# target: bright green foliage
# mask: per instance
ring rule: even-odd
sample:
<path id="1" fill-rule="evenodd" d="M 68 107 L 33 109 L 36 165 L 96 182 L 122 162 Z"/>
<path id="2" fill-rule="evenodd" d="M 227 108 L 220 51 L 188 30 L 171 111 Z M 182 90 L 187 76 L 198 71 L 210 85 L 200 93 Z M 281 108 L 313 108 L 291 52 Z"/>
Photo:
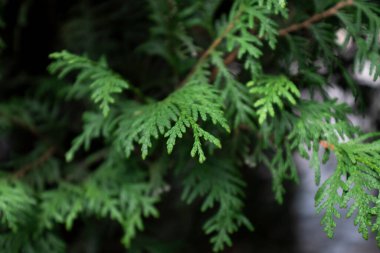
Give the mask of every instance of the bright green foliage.
<path id="1" fill-rule="evenodd" d="M 271 48 L 275 48 L 277 41 L 277 24 L 269 17 L 272 11 L 262 6 L 255 0 L 244 0 L 240 1 L 237 1 L 229 18 L 229 22 L 224 25 L 220 31 L 224 31 L 230 24 L 234 23 L 234 27 L 230 33 L 226 37 L 226 42 L 227 50 L 230 51 L 238 47 L 238 58 L 242 58 L 244 56 L 249 56 L 254 58 L 258 58 L 262 55 L 262 51 L 258 48 L 263 45 L 261 39 L 267 40 Z M 257 35 L 251 33 L 252 28 L 253 29 L 257 30 Z"/>
<path id="2" fill-rule="evenodd" d="M 318 153 L 320 144 L 319 141 L 324 140 L 334 145 L 340 141 L 353 136 L 360 132 L 357 128 L 349 124 L 347 118 L 347 114 L 350 113 L 350 108 L 343 104 L 339 104 L 334 100 L 321 102 L 320 103 L 312 101 L 302 101 L 298 105 L 296 109 L 299 113 L 299 117 L 292 118 L 294 128 L 292 130 L 288 138 L 292 140 L 292 148 L 297 148 L 300 154 L 305 158 L 310 160 L 311 166 L 315 171 L 315 180 L 316 184 L 319 184 L 321 175 L 320 170 L 320 162 Z M 305 148 L 312 150 L 311 159 Z M 326 150 L 325 155 L 327 161 L 330 150 Z"/>
<path id="3" fill-rule="evenodd" d="M 204 200 L 201 206 L 201 211 L 205 211 L 212 208 L 216 205 L 218 208 L 215 214 L 205 223 L 203 228 L 206 234 L 212 234 L 211 241 L 214 251 L 220 251 L 227 245 L 231 247 L 232 243 L 230 235 L 238 230 L 242 225 L 253 231 L 253 226 L 249 221 L 242 213 L 243 203 L 241 199 L 244 195 L 244 191 L 245 183 L 232 163 L 231 165 L 228 160 L 214 160 L 203 166 L 198 165 L 194 167 L 184 181 L 184 191 L 182 197 L 187 203 L 191 203 L 198 197 L 203 197 Z"/>
<path id="4" fill-rule="evenodd" d="M 73 145 L 66 155 L 66 160 L 71 161 L 76 151 L 83 145 L 87 151 L 90 146 L 90 140 L 101 136 L 108 138 L 116 135 L 115 145 L 128 157 L 134 149 L 134 143 L 141 145 L 142 158 L 146 158 L 148 154 L 148 150 L 152 147 L 152 142 L 151 138 L 158 138 L 160 134 L 167 138 L 167 149 L 168 153 L 172 152 L 178 138 L 182 138 L 189 127 L 192 131 L 194 141 L 191 153 L 191 157 L 198 156 L 201 163 L 206 159 L 202 146 L 201 140 L 207 141 L 215 145 L 216 147 L 221 148 L 220 140 L 200 126 L 198 121 L 210 121 L 215 125 L 219 125 L 227 131 L 229 131 L 229 127 L 226 120 L 223 115 L 222 104 L 217 91 L 207 84 L 199 84 L 195 81 L 190 81 L 185 86 L 161 101 L 141 106 L 136 105 L 124 111 L 124 115 L 116 119 L 112 116 L 105 118 L 102 115 L 94 113 L 87 113 L 83 115 L 84 125 L 84 131 L 77 137 L 73 141 Z M 198 80 L 202 81 L 201 75 Z M 55 62 L 51 66 L 55 66 Z"/>
<path id="5" fill-rule="evenodd" d="M 250 88 L 249 92 L 257 96 L 258 96 L 258 100 L 254 103 L 254 107 L 257 108 L 257 113 L 259 117 L 259 123 L 262 124 L 267 118 L 269 113 L 270 117 L 275 117 L 275 110 L 274 106 L 277 105 L 280 109 L 280 110 L 284 109 L 285 103 L 284 99 L 291 103 L 290 104 L 294 105 L 297 103 L 296 100 L 300 96 L 300 92 L 293 82 L 284 76 L 260 76 L 257 80 L 251 81 L 246 85 Z"/>
<path id="6" fill-rule="evenodd" d="M 380 239 L 380 233 L 378 232 L 380 229 L 380 218 L 378 214 L 380 213 L 380 207 L 379 205 L 380 201 L 378 200 L 376 200 L 375 204 L 371 209 L 371 213 L 372 215 L 376 215 L 376 218 L 374 222 L 373 223 L 372 227 L 372 231 L 377 231 L 376 238 L 376 239 L 379 245 Z M 378 194 L 377 198 L 379 198 L 380 197 Z"/>
<path id="7" fill-rule="evenodd" d="M 203 225 L 203 230 L 209 237 L 214 251 L 222 251 L 233 244 L 232 237 L 242 227 L 253 230 L 248 213 L 256 213 L 245 202 L 247 187 L 253 180 L 245 175 L 249 167 L 267 169 L 271 176 L 274 197 L 278 203 L 283 203 L 286 192 L 285 181 L 299 182 L 299 178 L 293 157 L 296 152 L 310 161 L 319 189 L 315 197 L 316 210 L 323 213 L 322 223 L 328 236 L 333 236 L 337 218 L 342 216 L 342 209 L 348 209 L 347 217 L 353 216 L 359 232 L 367 239 L 371 231 L 376 233 L 380 245 L 380 134 L 364 134 L 359 128 L 352 125 L 347 116 L 355 111 L 346 104 L 338 102 L 330 97 L 326 88 L 332 80 L 348 87 L 360 101 L 360 90 L 347 65 L 350 59 L 342 59 L 342 53 L 350 41 L 356 46 L 352 61 L 361 72 L 367 63 L 375 80 L 380 76 L 380 56 L 378 39 L 380 28 L 380 7 L 374 1 L 356 0 L 340 9 L 331 9 L 339 0 L 315 0 L 303 5 L 302 1 L 264 0 L 205 1 L 201 0 L 159 0 L 131 1 L 113 0 L 102 3 L 83 1 L 73 4 L 80 17 L 64 17 L 56 27 L 61 27 L 64 40 L 54 48 L 65 46 L 67 50 L 50 54 L 51 64 L 47 67 L 52 76 L 32 77 L 34 72 L 12 67 L 24 64 L 12 59 L 15 52 L 25 52 L 16 47 L 19 36 L 27 25 L 27 5 L 19 14 L 20 25 L 11 36 L 6 36 L 5 60 L 0 60 L 0 96 L 3 100 L 0 104 L 0 167 L 2 171 L 0 181 L 0 252 L 70 252 L 73 247 L 65 244 L 62 229 L 80 234 L 89 220 L 97 232 L 89 235 L 90 241 L 102 241 L 103 222 L 120 231 L 121 243 L 132 252 L 179 252 L 192 244 L 187 242 L 175 248 L 156 246 L 153 238 L 157 237 L 156 225 L 151 220 L 166 210 L 166 192 L 172 191 L 170 202 L 173 211 L 200 209 L 208 218 Z M 330 155 L 337 157 L 337 167 L 327 181 L 321 182 L 321 164 L 329 159 Z M 336 31 L 342 28 L 348 32 L 343 46 L 336 43 Z M 93 56 L 106 55 L 121 74 L 114 73 L 103 56 L 92 61 L 86 54 Z M 158 220 L 160 236 L 169 227 Z M 179 232 L 187 235 L 194 232 L 183 226 Z M 54 75 L 73 84 L 57 80 Z M 179 200 L 192 205 L 184 207 Z M 311 20 L 313 13 L 322 13 Z M 4 9 L 0 4 L 0 16 Z"/>
<path id="8" fill-rule="evenodd" d="M 340 218 L 340 214 L 337 207 L 347 208 L 349 203 L 353 201 L 348 210 L 347 217 L 355 216 L 354 222 L 364 239 L 368 239 L 369 231 L 371 227 L 373 231 L 379 233 L 378 228 L 373 222 L 373 217 L 377 217 L 379 213 L 375 213 L 376 207 L 374 207 L 380 200 L 372 194 L 375 190 L 377 193 L 380 189 L 379 173 L 380 169 L 377 162 L 379 160 L 380 142 L 364 143 L 368 138 L 377 137 L 379 134 L 367 134 L 353 140 L 340 144 L 334 145 L 334 151 L 337 157 L 338 166 L 334 173 L 321 187 L 316 195 L 316 205 L 318 211 L 326 210 L 321 223 L 325 226 L 325 230 L 329 237 L 333 236 L 336 224 L 334 218 Z"/>
<path id="9" fill-rule="evenodd" d="M 97 104 L 98 104 L 104 116 L 108 115 L 110 111 L 110 105 L 116 102 L 112 94 L 120 93 L 125 89 L 130 88 L 129 84 L 118 75 L 110 70 L 106 61 L 105 58 L 101 58 L 98 62 L 92 61 L 85 57 L 72 54 L 66 51 L 54 53 L 49 56 L 55 61 L 49 66 L 49 71 L 54 74 L 58 74 L 58 78 L 63 78 L 73 71 L 80 71 L 73 86 L 88 86 L 87 90 L 91 91 L 91 99 Z"/>
<path id="10" fill-rule="evenodd" d="M 118 136 L 117 143 L 128 158 L 135 147 L 132 143 L 136 142 L 141 145 L 142 158 L 146 158 L 148 151 L 152 146 L 151 137 L 158 138 L 160 134 L 168 138 L 166 144 L 168 153 L 172 152 L 178 138 L 182 138 L 188 128 L 192 130 L 194 141 L 191 153 L 192 157 L 198 155 L 200 162 L 204 162 L 206 158 L 202 147 L 201 140 L 207 141 L 213 144 L 217 147 L 221 148 L 221 143 L 216 137 L 201 127 L 198 122 L 210 120 L 214 125 L 219 125 L 227 131 L 230 131 L 221 109 L 222 105 L 217 93 L 211 86 L 204 84 L 199 84 L 191 82 L 161 101 L 137 108 L 132 114 L 127 114 L 121 120 L 116 131 Z"/>

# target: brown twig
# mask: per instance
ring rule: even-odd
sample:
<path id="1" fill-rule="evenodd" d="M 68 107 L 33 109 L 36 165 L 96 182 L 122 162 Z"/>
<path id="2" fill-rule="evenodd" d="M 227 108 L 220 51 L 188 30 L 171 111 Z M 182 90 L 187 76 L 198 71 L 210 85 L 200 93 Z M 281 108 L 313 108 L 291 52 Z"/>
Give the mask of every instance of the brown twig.
<path id="1" fill-rule="evenodd" d="M 285 36 L 290 33 L 293 32 L 303 29 L 307 29 L 308 28 L 313 24 L 318 22 L 322 20 L 337 14 L 339 10 L 340 10 L 346 7 L 351 6 L 354 4 L 354 0 L 346 0 L 344 1 L 338 2 L 337 4 L 323 12 L 314 15 L 308 19 L 300 23 L 295 24 L 291 25 L 286 28 L 282 29 L 278 32 L 279 36 Z"/>
<path id="2" fill-rule="evenodd" d="M 235 26 L 236 20 L 239 19 L 242 13 L 242 8 L 240 8 L 235 16 L 232 21 L 228 24 L 226 28 L 219 37 L 216 38 L 208 48 L 199 58 L 197 62 L 190 72 L 182 82 L 181 82 L 180 86 L 181 86 L 187 82 L 190 78 L 198 69 L 204 62 L 215 49 L 221 44 L 223 40 L 228 34 Z"/>
<path id="3" fill-rule="evenodd" d="M 23 177 L 24 176 L 33 169 L 40 165 L 41 165 L 47 161 L 50 157 L 52 157 L 56 150 L 57 149 L 53 146 L 52 146 L 46 150 L 42 155 L 32 162 L 27 164 L 23 166 L 13 174 L 14 177 L 18 179 Z"/>
<path id="4" fill-rule="evenodd" d="M 290 33 L 309 28 L 312 24 L 316 23 L 322 20 L 337 14 L 339 10 L 352 5 L 354 4 L 354 0 L 345 0 L 343 1 L 337 3 L 337 4 L 323 12 L 322 13 L 318 13 L 314 15 L 308 19 L 300 23 L 293 24 L 285 28 L 279 30 L 277 34 L 281 37 L 284 37 Z M 237 57 L 238 49 L 235 49 L 227 55 L 224 59 L 224 64 L 227 65 L 231 64 L 236 58 Z M 217 67 L 214 67 L 212 71 L 211 80 L 214 80 L 216 75 L 218 71 Z"/>

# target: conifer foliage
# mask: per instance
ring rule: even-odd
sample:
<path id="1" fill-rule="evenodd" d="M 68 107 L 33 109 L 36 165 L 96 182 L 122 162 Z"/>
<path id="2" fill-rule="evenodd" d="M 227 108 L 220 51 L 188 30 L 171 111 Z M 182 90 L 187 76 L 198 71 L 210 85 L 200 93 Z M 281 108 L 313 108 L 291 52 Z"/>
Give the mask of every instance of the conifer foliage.
<path id="1" fill-rule="evenodd" d="M 132 252 L 166 252 L 140 244 L 147 220 L 160 219 L 160 202 L 172 188 L 181 192 L 173 202 L 195 206 L 206 215 L 202 230 L 216 253 L 233 245 L 233 234 L 242 229 L 255 230 L 245 208 L 247 181 L 242 175 L 247 168 L 246 160 L 253 161 L 254 167 L 267 169 L 272 177 L 274 197 L 280 204 L 284 202 L 285 180 L 299 181 L 293 155 L 298 153 L 309 161 L 319 189 L 315 197 L 316 212 L 323 213 L 321 222 L 328 237 L 333 237 L 337 218 L 353 216 L 359 232 L 366 240 L 373 231 L 380 246 L 380 133 L 364 133 L 346 118 L 356 110 L 334 100 L 326 91 L 331 76 L 338 71 L 342 81 L 360 101 L 360 88 L 345 67 L 341 53 L 350 42 L 355 43 L 354 68 L 363 71 L 365 63 L 370 62 L 370 73 L 376 81 L 380 76 L 380 6 L 373 0 L 316 0 L 306 4 L 297 0 L 234 0 L 220 11 L 224 1 L 145 0 L 134 3 L 115 0 L 88 7 L 84 1 L 75 8 L 86 13 L 72 31 L 65 22 L 62 29 L 69 36 L 59 45 L 65 49 L 50 53 L 47 69 L 50 76 L 36 77 L 25 92 L 14 91 L 5 84 L 0 90 L 2 100 L 0 106 L 0 139 L 22 142 L 17 135 L 20 131 L 30 137 L 26 148 L 14 148 L 9 155 L 1 155 L 0 202 L 0 252 L 67 252 L 69 246 L 62 231 L 71 231 L 87 225 L 91 219 L 110 220 L 118 224 L 123 232 L 121 243 Z M 331 156 L 336 156 L 337 165 L 332 175 L 321 183 L 321 164 Z M 0 78 L 2 83 L 21 82 L 12 76 L 12 66 L 1 60 Z M 0 36 L 0 56 L 8 60 L 11 38 Z M 335 32 L 343 28 L 347 34 L 343 45 L 336 44 Z M 20 21 L 27 18 L 27 4 L 21 6 Z M 10 1 L 0 1 L 1 15 Z M 0 17 L 0 30 L 7 26 L 7 19 Z M 69 34 L 82 39 L 70 42 Z"/>

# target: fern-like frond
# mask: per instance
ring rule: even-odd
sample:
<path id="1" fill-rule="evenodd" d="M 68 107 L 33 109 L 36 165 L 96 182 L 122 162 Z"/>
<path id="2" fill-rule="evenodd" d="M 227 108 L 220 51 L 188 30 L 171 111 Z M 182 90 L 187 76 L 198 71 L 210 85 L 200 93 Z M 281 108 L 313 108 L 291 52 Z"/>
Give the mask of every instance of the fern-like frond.
<path id="1" fill-rule="evenodd" d="M 324 225 L 324 229 L 330 239 L 334 236 L 334 230 L 336 226 L 336 222 L 335 219 L 342 217 L 338 210 L 339 206 L 343 206 L 343 197 L 338 194 L 339 191 L 346 191 L 348 188 L 344 181 L 342 181 L 338 172 L 336 172 L 322 184 L 315 196 L 315 205 L 317 208 L 317 212 L 320 212 L 325 209 L 325 213 L 320 223 Z"/>
<path id="2" fill-rule="evenodd" d="M 97 138 L 101 136 L 105 137 L 109 137 L 113 132 L 115 127 L 116 121 L 115 123 L 115 118 L 110 115 L 110 117 L 104 118 L 102 114 L 98 113 L 91 112 L 87 112 L 83 114 L 83 131 L 72 141 L 72 145 L 70 149 L 66 153 L 66 161 L 72 161 L 74 155 L 82 145 L 86 151 L 90 148 L 91 140 Z"/>
<path id="3" fill-rule="evenodd" d="M 134 148 L 134 142 L 141 145 L 142 158 L 145 158 L 148 153 L 148 149 L 152 147 L 152 138 L 158 138 L 160 134 L 167 138 L 167 152 L 171 153 L 176 142 L 180 138 L 186 133 L 187 129 L 191 129 L 193 133 L 194 143 L 191 152 L 192 156 L 198 155 L 200 163 L 206 159 L 202 147 L 201 140 L 207 141 L 221 148 L 220 140 L 200 126 L 199 121 L 210 121 L 215 125 L 219 125 L 229 132 L 229 127 L 221 109 L 222 105 L 221 100 L 216 90 L 207 84 L 200 84 L 192 80 L 191 82 L 170 95 L 164 100 L 138 108 L 133 113 L 123 116 L 116 132 L 117 138 L 117 144 L 127 157 L 130 156 L 131 152 Z"/>
<path id="4" fill-rule="evenodd" d="M 33 211 L 36 206 L 36 199 L 32 196 L 31 191 L 27 186 L 19 182 L 15 182 L 3 179 L 0 182 L 0 221 L 2 225 L 9 228 L 13 233 L 18 232 L 21 226 L 28 222 L 32 215 Z"/>
<path id="5" fill-rule="evenodd" d="M 150 39 L 139 47 L 139 49 L 148 54 L 159 56 L 163 58 L 174 68 L 179 72 L 187 71 L 191 65 L 183 63 L 190 57 L 193 57 L 197 55 L 199 50 L 195 43 L 193 38 L 188 30 L 194 26 L 203 26 L 202 18 L 205 16 L 202 8 L 207 8 L 204 3 L 197 1 L 192 1 L 183 5 L 179 2 L 176 1 L 156 0 L 147 1 L 151 11 L 150 18 L 154 24 L 150 30 Z"/>
<path id="6" fill-rule="evenodd" d="M 293 157 L 293 151 L 289 143 L 285 141 L 285 143 L 278 145 L 276 149 L 276 153 L 270 159 L 264 154 L 260 154 L 260 159 L 265 165 L 269 170 L 272 175 L 273 182 L 272 183 L 272 188 L 276 201 L 281 204 L 283 203 L 283 197 L 285 193 L 284 180 L 291 180 L 297 183 L 299 182 L 298 174 Z"/>
<path id="7" fill-rule="evenodd" d="M 158 196 L 151 196 L 149 183 L 134 181 L 132 175 L 124 169 L 124 160 L 111 155 L 99 168 L 97 171 L 84 181 L 81 185 L 77 185 L 66 183 L 62 183 L 58 189 L 47 191 L 42 194 L 42 223 L 44 227 L 51 228 L 56 224 L 65 224 L 66 229 L 71 229 L 73 223 L 80 215 L 87 214 L 114 220 L 120 224 L 124 230 L 124 235 L 122 241 L 127 247 L 138 231 L 143 230 L 143 218 L 152 216 L 157 218 L 158 212 L 155 205 L 158 200 Z"/>
<path id="8" fill-rule="evenodd" d="M 98 104 L 104 116 L 109 115 L 111 104 L 115 103 L 115 99 L 114 95 L 130 87 L 129 83 L 126 81 L 119 75 L 110 70 L 104 57 L 97 61 L 93 61 L 84 56 L 80 56 L 64 51 L 50 54 L 50 58 L 55 61 L 49 65 L 49 71 L 53 74 L 58 74 L 58 78 L 63 78 L 73 71 L 79 72 L 75 80 L 74 86 L 86 86 L 91 94 L 91 98 L 94 103 Z"/>
<path id="9" fill-rule="evenodd" d="M 236 168 L 228 161 L 218 159 L 214 159 L 202 165 L 198 165 L 192 169 L 184 181 L 184 189 L 182 199 L 189 203 L 193 202 L 196 198 L 200 197 L 204 198 L 201 208 L 201 212 L 217 206 L 217 212 L 204 224 L 203 228 L 206 234 L 212 235 L 211 240 L 214 251 L 219 251 L 223 250 L 225 246 L 232 246 L 231 234 L 235 233 L 239 228 L 243 226 L 251 230 L 253 229 L 252 225 L 245 215 L 242 213 L 244 192 L 243 191 L 245 184 Z"/>
<path id="10" fill-rule="evenodd" d="M 242 83 L 236 82 L 230 81 L 232 82 L 226 82 L 226 86 L 223 91 L 222 95 L 225 101 L 226 105 L 227 111 L 226 110 L 227 117 L 232 119 L 233 125 L 234 127 L 238 127 L 242 124 L 253 125 L 253 120 L 256 116 L 252 103 L 252 98 L 248 92 L 248 89 Z"/>
<path id="11" fill-rule="evenodd" d="M 253 104 L 257 109 L 257 113 L 259 117 L 259 123 L 262 125 L 267 118 L 269 113 L 270 117 L 275 117 L 275 110 L 274 106 L 277 105 L 280 110 L 284 109 L 285 101 L 291 102 L 289 103 L 293 105 L 297 104 L 296 99 L 300 97 L 300 92 L 294 83 L 284 76 L 271 76 L 268 75 L 264 76 L 260 76 L 255 80 L 248 83 L 247 86 L 250 87 L 250 92 L 258 97 L 258 100 Z"/>
<path id="12" fill-rule="evenodd" d="M 245 54 L 258 59 L 262 54 L 260 47 L 263 45 L 261 39 L 265 39 L 273 50 L 275 48 L 277 41 L 277 25 L 275 21 L 270 18 L 271 11 L 265 7 L 259 5 L 259 3 L 255 0 L 244 0 L 240 1 L 236 1 L 233 10 L 236 10 L 230 14 L 229 22 L 224 24 L 224 27 L 234 23 L 234 27 L 231 32 L 227 35 L 226 40 L 227 50 L 231 51 L 238 48 L 238 58 L 242 58 Z"/>
<path id="13" fill-rule="evenodd" d="M 133 180 L 134 176 L 127 172 L 124 167 L 125 162 L 123 159 L 112 157 L 105 162 L 83 185 L 84 191 L 85 205 L 86 211 L 102 217 L 108 217 L 118 222 L 122 227 L 124 231 L 124 235 L 122 239 L 123 244 L 128 247 L 138 231 L 142 231 L 144 227 L 143 219 L 149 217 L 158 217 L 158 211 L 155 205 L 159 200 L 158 196 L 154 196 L 150 194 L 151 188 L 149 183 Z"/>
<path id="14" fill-rule="evenodd" d="M 221 95 L 224 101 L 225 106 L 226 110 L 226 115 L 228 119 L 231 119 L 234 127 L 238 127 L 241 124 L 245 124 L 252 125 L 253 120 L 255 116 L 254 108 L 253 108 L 251 95 L 249 93 L 247 87 L 236 80 L 235 77 L 224 63 L 221 53 L 216 51 L 211 54 L 211 61 L 219 70 L 216 76 L 215 80 L 215 84 L 221 91 Z M 249 65 L 248 68 L 252 68 Z"/>
<path id="15" fill-rule="evenodd" d="M 84 209 L 84 202 L 85 200 L 82 195 L 82 191 L 81 187 L 74 185 L 66 183 L 62 183 L 57 189 L 46 191 L 41 195 L 42 201 L 41 207 L 42 211 L 42 226 L 51 229 L 56 223 L 61 224 L 65 224 L 66 229 L 71 229 L 74 222 L 83 211 Z M 66 201 L 61 201 L 64 199 Z"/>
<path id="16" fill-rule="evenodd" d="M 380 215 L 378 215 L 380 212 L 380 201 L 378 200 L 376 200 L 376 202 L 374 206 L 372 207 L 371 212 L 372 215 L 376 216 L 376 217 L 373 224 L 372 229 L 373 232 L 376 232 L 376 240 L 378 245 L 380 245 Z M 380 199 L 380 192 L 377 196 L 377 199 Z"/>
<path id="17" fill-rule="evenodd" d="M 315 38 L 317 43 L 317 47 L 319 51 L 318 55 L 322 56 L 326 65 L 329 66 L 335 63 L 336 59 L 334 50 L 335 46 L 335 33 L 332 25 L 325 23 L 321 23 L 316 25 L 312 25 L 310 29 L 313 34 Z"/>
<path id="18" fill-rule="evenodd" d="M 338 143 L 354 136 L 360 132 L 358 128 L 351 125 L 348 120 L 346 115 L 350 113 L 350 108 L 345 104 L 340 104 L 335 100 L 327 100 L 322 103 L 313 101 L 301 101 L 296 108 L 296 112 L 299 116 L 292 119 L 293 128 L 288 137 L 291 141 L 292 148 L 298 148 L 299 153 L 305 158 L 311 160 L 311 166 L 315 171 L 315 180 L 318 185 L 320 181 L 320 164 L 318 152 L 320 147 L 320 141 L 326 141 L 332 144 Z M 312 151 L 312 157 L 310 158 L 306 148 Z M 327 160 L 329 154 L 329 150 L 326 150 L 326 156 L 325 160 Z"/>
<path id="19" fill-rule="evenodd" d="M 377 165 L 380 158 L 380 140 L 369 143 L 365 143 L 366 139 L 377 137 L 380 135 L 371 133 L 345 143 L 334 145 L 334 152 L 336 155 L 338 164 L 335 172 L 321 187 L 316 195 L 316 205 L 319 212 L 325 209 L 325 213 L 322 219 L 322 223 L 325 227 L 328 236 L 332 237 L 334 233 L 334 229 L 336 225 L 334 217 L 338 218 L 341 217 L 336 207 L 348 208 L 347 217 L 355 216 L 354 223 L 358 228 L 358 232 L 362 235 L 364 239 L 368 239 L 370 229 L 379 232 L 377 223 L 373 221 L 373 216 L 378 219 L 379 213 L 375 213 L 379 199 L 374 193 L 380 191 L 380 167 Z"/>

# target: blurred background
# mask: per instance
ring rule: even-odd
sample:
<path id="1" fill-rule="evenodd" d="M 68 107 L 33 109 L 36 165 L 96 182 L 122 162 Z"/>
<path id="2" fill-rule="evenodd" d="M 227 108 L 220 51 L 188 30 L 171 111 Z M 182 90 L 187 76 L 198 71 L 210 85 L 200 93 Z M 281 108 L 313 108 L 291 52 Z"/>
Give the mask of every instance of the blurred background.
<path id="1" fill-rule="evenodd" d="M 29 92 L 37 87 L 46 87 L 47 91 L 53 86 L 59 86 L 56 80 L 47 73 L 46 68 L 49 62 L 48 56 L 51 52 L 63 49 L 76 53 L 86 53 L 92 57 L 107 56 L 111 66 L 137 86 L 144 83 L 146 92 L 155 93 L 156 97 L 163 96 L 156 88 L 161 86 L 170 74 L 162 60 L 154 57 L 140 57 L 136 50 L 149 36 L 149 11 L 145 1 L 135 0 L 8 0 L 3 2 L 3 19 L 5 26 L 0 30 L 6 46 L 2 51 L 0 57 L 0 100 L 8 100 L 13 97 L 28 96 Z M 340 220 L 337 227 L 335 239 L 331 240 L 327 238 L 320 223 L 320 216 L 315 213 L 314 204 L 314 195 L 316 191 L 313 176 L 307 162 L 296 155 L 301 180 L 299 185 L 288 184 L 285 204 L 279 205 L 275 202 L 271 188 L 271 176 L 265 168 L 247 168 L 243 172 L 248 184 L 245 212 L 256 228 L 253 233 L 242 230 L 234 236 L 234 246 L 224 251 L 230 253 L 258 252 L 263 253 L 281 252 L 298 253 L 366 253 L 379 252 L 374 239 L 365 242 L 356 231 L 352 220 Z M 150 247 L 162 248 L 162 252 L 210 252 L 210 245 L 201 228 L 205 215 L 197 211 L 197 206 L 187 206 L 178 202 L 180 192 L 179 185 L 173 185 L 160 205 L 161 215 L 160 220 L 148 220 L 145 231 L 135 241 L 136 245 L 145 244 L 147 253 Z M 366 67 L 361 74 L 352 68 L 352 57 L 356 47 L 350 42 L 345 50 L 336 54 L 345 59 L 346 67 L 358 82 L 363 99 L 359 103 L 340 84 L 340 73 L 332 76 L 327 90 L 330 95 L 353 106 L 360 104 L 360 115 L 350 117 L 353 123 L 367 130 L 378 130 L 380 123 L 380 80 L 373 82 Z M 120 242 L 121 231 L 113 222 L 89 219 L 80 224 L 75 224 L 73 231 L 62 231 L 68 243 L 68 252 L 97 253 L 137 252 L 133 248 L 128 251 L 124 250 Z M 6 161 L 7 155 L 15 144 L 11 140 L 0 135 L 0 161 Z M 322 169 L 325 179 L 334 168 L 335 161 L 333 157 Z M 224 1 L 214 19 L 228 11 L 230 1 Z M 91 241 L 91 233 L 99 233 L 104 241 Z M 340 29 L 337 33 L 337 43 L 342 43 L 345 31 Z M 103 231 L 94 231 L 93 227 L 102 223 Z M 49 92 L 42 92 L 43 96 L 49 96 Z M 233 66 L 239 70 L 239 64 Z"/>

